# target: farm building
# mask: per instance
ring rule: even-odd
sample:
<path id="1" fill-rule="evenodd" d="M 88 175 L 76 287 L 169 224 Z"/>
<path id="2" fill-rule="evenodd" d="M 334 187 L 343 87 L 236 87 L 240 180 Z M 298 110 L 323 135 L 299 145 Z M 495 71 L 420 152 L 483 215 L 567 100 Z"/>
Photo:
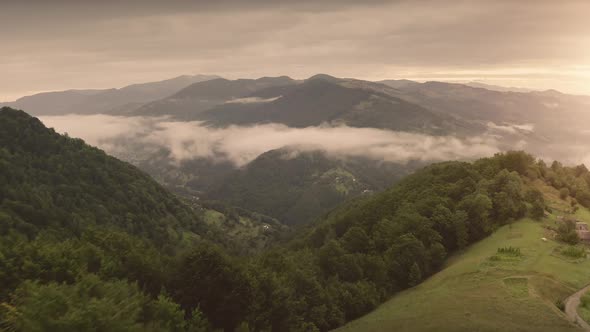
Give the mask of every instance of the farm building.
<path id="1" fill-rule="evenodd" d="M 576 222 L 576 232 L 581 240 L 584 241 L 590 241 L 590 231 L 587 224 L 582 222 Z"/>

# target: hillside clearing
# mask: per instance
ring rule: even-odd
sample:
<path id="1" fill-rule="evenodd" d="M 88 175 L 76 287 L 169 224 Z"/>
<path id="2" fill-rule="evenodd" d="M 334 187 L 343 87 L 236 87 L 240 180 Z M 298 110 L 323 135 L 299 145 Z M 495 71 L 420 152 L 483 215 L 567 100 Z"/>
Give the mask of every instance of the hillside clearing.
<path id="1" fill-rule="evenodd" d="M 350 323 L 337 331 L 521 331 L 525 330 L 544 331 L 580 331 L 579 327 L 575 325 L 557 308 L 556 304 L 587 284 L 590 279 L 590 261 L 586 259 L 574 261 L 566 259 L 556 253 L 562 245 L 552 240 L 545 242 L 540 239 L 547 236 L 543 225 L 552 224 L 556 221 L 537 222 L 527 218 L 510 225 L 504 226 L 487 238 L 448 260 L 446 268 L 416 287 L 400 293 L 368 315 Z M 489 259 L 504 247 L 521 248 L 522 256 L 517 259 Z"/>

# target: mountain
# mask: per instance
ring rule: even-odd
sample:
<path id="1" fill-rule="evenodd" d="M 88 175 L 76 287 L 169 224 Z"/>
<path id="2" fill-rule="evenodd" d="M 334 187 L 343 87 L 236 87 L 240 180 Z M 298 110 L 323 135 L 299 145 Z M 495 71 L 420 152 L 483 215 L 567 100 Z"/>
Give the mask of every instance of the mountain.
<path id="1" fill-rule="evenodd" d="M 479 132 L 486 132 L 509 145 L 521 147 L 532 153 L 570 162 L 578 161 L 580 151 L 573 147 L 587 139 L 586 121 L 590 119 L 590 97 L 563 94 L 556 91 L 509 92 L 495 91 L 463 84 L 438 82 L 425 82 L 396 88 L 390 92 L 401 99 L 421 106 L 435 113 L 459 118 L 472 124 L 478 124 L 484 128 Z"/>
<path id="2" fill-rule="evenodd" d="M 127 278 L 152 291 L 158 291 L 163 282 L 161 269 L 165 267 L 165 256 L 194 241 L 212 238 L 201 216 L 134 166 L 118 160 L 97 149 L 84 144 L 82 140 L 60 135 L 47 128 L 38 120 L 21 111 L 8 108 L 0 108 L 0 237 L 0 282 L 5 286 L 0 293 L 0 301 L 6 300 L 9 293 L 26 280 L 39 280 L 45 283 L 53 281 L 71 283 L 82 273 L 93 273 L 108 278 Z"/>
<path id="3" fill-rule="evenodd" d="M 86 145 L 82 140 L 60 135 L 23 111 L 4 107 L 0 109 L 0 242 L 0 283 L 5 286 L 0 289 L 0 319 L 4 330 L 95 330 L 97 325 L 106 330 L 160 330 L 191 331 L 208 329 L 208 320 L 197 307 L 186 309 L 191 321 L 184 322 L 185 313 L 163 289 L 176 292 L 175 274 L 186 262 L 182 260 L 191 250 L 202 248 L 227 255 L 219 246 L 230 252 L 245 255 L 260 251 L 286 228 L 270 218 L 214 202 L 189 202 L 170 193 L 136 167 L 109 156 L 99 149 Z M 240 277 L 235 268 L 227 273 Z M 54 307 L 50 303 L 62 303 Z"/>
<path id="4" fill-rule="evenodd" d="M 2 107 L 0 114 L 0 204 L 1 236 L 27 239 L 52 238 L 64 240 L 79 237 L 94 230 L 102 232 L 121 232 L 164 250 L 181 247 L 200 239 L 214 241 L 246 253 L 249 249 L 241 245 L 250 242 L 259 247 L 274 231 L 284 229 L 275 220 L 243 210 L 233 210 L 222 205 L 209 203 L 205 205 L 186 202 L 170 193 L 155 181 L 134 166 L 116 159 L 95 148 L 86 145 L 82 140 L 60 135 L 47 128 L 38 120 L 21 111 Z M 238 233 L 246 230 L 251 233 L 245 237 Z M 258 234 L 265 224 L 266 231 Z M 213 214 L 219 220 L 210 220 Z M 228 231 L 236 236 L 228 236 Z"/>
<path id="5" fill-rule="evenodd" d="M 515 87 L 507 87 L 496 85 L 488 84 L 481 82 L 475 81 L 472 81 L 463 83 L 464 84 L 472 87 L 479 88 L 483 88 L 488 90 L 504 92 L 518 92 L 525 93 L 533 91 L 532 89 L 523 88 Z"/>
<path id="6" fill-rule="evenodd" d="M 269 273 L 275 277 L 264 280 L 276 280 L 275 289 L 265 294 L 284 294 L 282 299 L 273 298 L 266 308 L 275 308 L 290 318 L 292 314 L 299 319 L 271 318 L 269 323 L 281 330 L 296 330 L 298 319 L 321 331 L 330 330 L 371 311 L 392 294 L 405 294 L 407 288 L 421 287 L 421 282 L 442 269 L 448 256 L 486 238 L 501 226 L 528 215 L 535 218 L 543 218 L 546 200 L 543 193 L 530 183 L 536 180 L 544 183 L 555 176 L 561 179 L 569 178 L 576 170 L 557 166 L 549 168 L 525 153 L 511 152 L 469 163 L 461 162 L 447 162 L 431 165 L 406 177 L 386 191 L 341 205 L 311 225 L 290 244 L 287 251 L 269 253 L 258 265 L 258 274 Z M 364 324 L 370 323 L 371 330 L 381 330 L 379 323 L 387 319 L 387 312 L 383 318 L 358 324 L 358 330 L 363 330 Z M 412 321 L 398 327 L 411 331 Z M 580 169 L 578 180 L 590 175 Z M 461 328 L 460 320 L 448 329 Z M 391 310 L 403 311 L 405 307 L 391 307 Z M 420 327 L 430 320 L 413 323 Z M 421 301 L 425 314 L 430 306 L 426 305 Z M 453 299 L 459 304 L 466 299 Z M 586 182 L 583 191 L 590 190 Z M 505 255 L 511 255 L 508 248 Z"/>
<path id="7" fill-rule="evenodd" d="M 340 159 L 331 157 L 322 152 L 298 152 L 286 148 L 266 152 L 244 167 L 235 171 L 206 193 L 205 196 L 265 214 L 276 218 L 287 224 L 304 224 L 309 222 L 348 200 L 386 188 L 418 166 L 379 162 L 363 158 Z"/>
<path id="8" fill-rule="evenodd" d="M 547 204 L 555 211 L 539 222 L 525 218 L 501 227 L 490 236 L 452 257 L 443 270 L 437 273 L 418 286 L 393 297 L 374 311 L 336 331 L 348 332 L 357 331 L 499 331 L 583 331 L 564 311 L 568 297 L 587 285 L 590 266 L 583 245 L 572 245 L 547 236 L 565 224 L 560 206 L 569 205 L 570 199 L 561 200 L 557 189 L 549 187 L 539 181 L 534 184 L 546 194 Z M 588 210 L 581 208 L 571 218 L 588 223 Z M 588 307 L 582 303 L 577 310 L 582 315 L 588 314 Z M 431 318 L 427 320 L 416 320 L 415 316 Z M 504 248 L 514 248 L 513 253 L 501 250 Z"/>
<path id="9" fill-rule="evenodd" d="M 197 158 L 175 162 L 169 158 L 169 152 L 163 149 L 157 153 L 151 153 L 144 157 L 135 159 L 132 163 L 151 175 L 160 183 L 173 192 L 193 200 L 223 202 L 227 205 L 237 207 L 268 216 L 288 225 L 298 225 L 307 223 L 317 218 L 345 201 L 383 190 L 400 178 L 423 166 L 423 162 L 398 163 L 374 160 L 361 157 L 344 157 L 332 156 L 320 151 L 299 151 L 287 147 L 280 149 L 267 151 L 246 165 L 239 167 L 230 162 L 208 158 Z M 142 149 L 138 146 L 136 152 Z"/>
<path id="10" fill-rule="evenodd" d="M 404 100 L 416 103 L 437 113 L 449 114 L 472 120 L 482 121 L 530 123 L 541 123 L 554 121 L 562 113 L 566 112 L 571 116 L 582 115 L 590 104 L 590 97 L 567 95 L 555 91 L 535 92 L 509 92 L 495 91 L 483 88 L 469 86 L 464 84 L 437 82 L 428 82 L 408 85 L 396 88 L 392 93 Z"/>
<path id="11" fill-rule="evenodd" d="M 265 77 L 257 79 L 247 79 L 229 80 L 221 78 L 195 83 L 168 97 L 145 105 L 129 112 L 122 114 L 127 115 L 156 116 L 169 115 L 181 119 L 188 119 L 203 111 L 218 105 L 228 102 L 243 102 L 239 98 L 247 96 L 256 91 L 268 88 L 278 88 L 295 84 L 295 81 L 290 78 L 285 76 L 279 77 Z"/>
<path id="12" fill-rule="evenodd" d="M 414 81 L 405 79 L 402 79 L 398 80 L 384 80 L 377 82 L 388 86 L 389 86 L 396 89 L 405 88 L 405 87 L 418 85 L 421 83 Z"/>
<path id="13" fill-rule="evenodd" d="M 162 81 L 131 85 L 118 89 L 94 90 L 73 90 L 43 93 L 24 97 L 12 102 L 1 105 L 25 110 L 34 115 L 92 114 L 105 113 L 117 113 L 136 108 L 145 103 L 160 99 L 168 96 L 193 83 L 217 78 L 218 76 L 196 75 L 194 76 L 182 76 Z"/>
<path id="14" fill-rule="evenodd" d="M 417 287 L 396 295 L 372 312 L 335 331 L 342 332 L 365 331 L 454 331 L 584 331 L 569 319 L 557 306 L 578 289 L 582 288 L 586 281 L 575 280 L 574 275 L 590 273 L 589 264 L 577 264 L 560 253 L 564 248 L 559 242 L 550 240 L 546 243 L 541 240 L 545 236 L 543 226 L 554 226 L 554 222 L 540 222 L 524 219 L 502 227 L 494 234 L 453 257 L 445 269 L 431 277 Z M 497 253 L 499 248 L 519 248 L 525 255 L 512 257 L 508 254 Z M 417 316 L 430 318 L 426 320 L 416 320 Z"/>
<path id="15" fill-rule="evenodd" d="M 187 121 L 202 121 L 211 126 L 223 127 L 231 125 L 248 125 L 270 123 L 277 123 L 295 127 L 318 126 L 324 124 L 379 128 L 437 134 L 446 134 L 455 133 L 462 134 L 481 131 L 482 127 L 473 125 L 455 117 L 433 112 L 412 102 L 408 102 L 396 96 L 397 91 L 384 84 L 358 80 L 337 78 L 324 74 L 319 74 L 302 81 L 293 80 L 287 77 L 265 77 L 258 79 L 240 79 L 236 80 L 216 79 L 193 84 L 171 96 L 144 105 L 138 108 L 112 112 L 111 114 L 129 116 L 171 116 L 174 120 Z"/>
<path id="16" fill-rule="evenodd" d="M 29 110 L 32 114 L 41 115 L 48 115 L 65 114 L 70 113 L 69 110 L 73 110 L 76 106 L 81 104 L 92 95 L 99 94 L 105 90 L 66 90 L 68 91 L 46 92 L 20 98 L 13 102 L 0 103 L 2 104 L 0 106 L 5 106 Z"/>
<path id="17" fill-rule="evenodd" d="M 291 85 L 280 89 L 272 88 L 257 91 L 248 95 L 244 95 L 243 99 L 258 102 L 238 103 L 225 103 L 199 113 L 193 118 L 215 126 L 244 125 L 267 123 L 278 123 L 294 127 L 318 126 L 322 124 L 341 125 L 356 127 L 367 127 L 437 134 L 464 133 L 471 130 L 470 125 L 448 115 L 432 112 L 414 103 L 408 102 L 392 95 L 389 88 L 384 85 L 370 82 L 330 77 L 326 75 L 317 75 L 300 83 Z"/>
<path id="18" fill-rule="evenodd" d="M 501 318 L 512 308 L 520 315 L 509 326 L 520 326 L 534 317 L 531 307 L 544 308 L 543 315 L 557 315 L 547 302 L 559 298 L 569 289 L 542 273 L 524 279 L 523 274 L 507 274 L 506 269 L 517 266 L 547 268 L 536 259 L 528 260 L 527 255 L 547 254 L 550 263 L 579 272 L 581 262 L 568 256 L 586 252 L 573 245 L 578 239 L 572 222 L 552 223 L 545 219 L 547 207 L 556 214 L 576 213 L 586 219 L 590 202 L 590 173 L 584 166 L 565 167 L 555 161 L 550 167 L 523 152 L 510 152 L 470 163 L 453 161 L 431 165 L 408 176 L 385 191 L 346 202 L 295 233 L 289 241 L 249 257 L 231 255 L 211 242 L 217 239 L 208 226 L 225 220 L 207 204 L 186 205 L 137 169 L 84 144 L 81 140 L 59 135 L 23 112 L 5 108 L 0 111 L 0 262 L 0 281 L 7 286 L 0 291 L 0 319 L 7 328 L 17 330 L 90 330 L 98 325 L 108 330 L 166 330 L 187 331 L 217 329 L 234 330 L 243 325 L 255 330 L 299 331 L 304 330 L 329 331 L 366 314 L 391 297 L 426 288 L 435 303 L 470 303 L 471 296 L 449 299 L 445 288 L 430 289 L 432 282 L 421 283 L 451 263 L 445 258 L 491 236 L 503 240 L 486 246 L 491 257 L 482 262 L 480 278 L 464 280 L 487 280 L 476 287 L 477 292 L 492 292 L 490 299 L 477 297 L 469 307 L 476 314 L 488 299 Z M 246 186 L 259 181 L 279 185 L 256 185 L 269 200 L 308 181 L 320 191 L 357 191 L 373 177 L 370 173 L 364 178 L 351 176 L 355 161 L 337 164 L 318 153 L 287 155 L 287 149 L 269 152 L 253 164 L 265 164 L 264 171 L 242 170 L 252 180 L 234 180 Z M 546 249 L 539 233 L 529 234 L 518 224 L 500 228 L 526 216 L 540 220 L 529 224 L 555 236 Z M 545 300 L 529 302 L 528 282 L 547 286 L 535 289 Z M 562 273 L 564 282 L 583 283 L 580 273 Z M 561 317 L 542 317 L 552 327 L 566 326 Z M 464 277 L 467 265 L 461 265 L 456 272 L 444 272 L 451 277 Z M 530 252 L 509 246 L 525 242 L 534 244 Z M 474 329 L 484 329 L 490 321 L 477 324 L 476 316 L 468 321 Z M 398 315 L 413 304 L 401 301 L 409 306 L 394 306 L 392 315 Z M 503 283 L 508 294 L 500 298 L 495 291 Z M 460 327 L 463 321 L 448 319 L 449 328 Z M 244 214 L 228 218 L 246 224 Z M 421 301 L 419 309 L 428 314 L 428 302 Z M 461 295 L 456 282 L 445 286 Z M 430 320 L 414 321 L 411 326 L 421 327 Z M 285 158 L 296 161 L 281 166 Z M 380 324 L 390 324 L 391 320 L 379 319 Z M 313 203 L 315 199 L 306 199 L 301 205 Z M 461 319 L 471 316 L 459 311 Z"/>
<path id="19" fill-rule="evenodd" d="M 98 149 L 88 146 L 81 140 L 62 136 L 47 128 L 38 120 L 21 111 L 3 107 L 0 112 L 0 143 L 2 155 L 2 203 L 3 211 L 14 228 L 23 230 L 31 238 L 43 230 L 65 228 L 69 231 L 81 231 L 90 224 L 116 227 L 131 233 L 138 233 L 160 244 L 182 235 L 188 229 L 198 233 L 202 231 L 200 219 L 175 197 L 137 168 L 107 155 Z"/>

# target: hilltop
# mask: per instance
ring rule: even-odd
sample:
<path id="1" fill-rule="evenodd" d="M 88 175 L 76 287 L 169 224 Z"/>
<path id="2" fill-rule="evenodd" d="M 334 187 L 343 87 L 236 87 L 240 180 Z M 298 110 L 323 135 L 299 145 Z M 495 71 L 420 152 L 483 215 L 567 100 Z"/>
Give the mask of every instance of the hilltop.
<path id="1" fill-rule="evenodd" d="M 584 207 L 577 209 L 573 216 L 570 212 L 572 197 L 561 198 L 557 189 L 537 179 L 527 181 L 528 185 L 543 192 L 549 209 L 553 213 L 548 213 L 540 220 L 520 219 L 502 227 L 490 236 L 449 258 L 444 268 L 421 284 L 398 294 L 369 314 L 336 331 L 348 331 L 517 331 L 527 330 L 542 331 L 582 331 L 563 311 L 565 299 L 589 283 L 590 261 L 586 245 L 572 245 L 559 240 L 556 230 L 563 226 L 562 216 L 590 224 L 590 211 Z M 519 251 L 517 255 L 500 251 L 504 248 L 513 248 Z M 590 318 L 587 309 L 580 309 L 583 317 Z M 429 319 L 417 319 L 425 316 Z"/>

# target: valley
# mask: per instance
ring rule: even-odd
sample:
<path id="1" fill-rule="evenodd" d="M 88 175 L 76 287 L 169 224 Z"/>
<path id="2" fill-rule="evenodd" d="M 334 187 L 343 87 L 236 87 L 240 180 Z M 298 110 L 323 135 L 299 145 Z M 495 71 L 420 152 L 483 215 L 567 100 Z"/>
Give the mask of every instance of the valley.
<path id="1" fill-rule="evenodd" d="M 449 331 L 519 330 L 524 324 L 540 331 L 579 329 L 565 316 L 566 298 L 585 286 L 590 268 L 586 251 L 567 219 L 590 222 L 590 172 L 582 165 L 570 167 L 554 161 L 550 166 L 523 152 L 510 151 L 470 162 L 410 163 L 398 166 L 362 158 L 334 159 L 324 152 L 297 152 L 287 149 L 268 151 L 238 170 L 227 169 L 227 180 L 211 182 L 211 192 L 202 196 L 198 190 L 169 186 L 181 196 L 174 196 L 139 170 L 75 139 L 56 133 L 22 111 L 3 108 L 2 151 L 4 193 L 2 197 L 3 246 L 1 263 L 5 268 L 4 283 L 15 286 L 23 300 L 15 300 L 10 293 L 0 294 L 4 308 L 0 315 L 13 326 L 48 328 L 71 323 L 65 316 L 56 321 L 39 322 L 31 313 L 35 304 L 51 299 L 34 297 L 56 286 L 64 294 L 91 282 L 108 289 L 112 280 L 148 303 L 148 307 L 134 305 L 136 314 L 120 324 L 147 326 L 136 315 L 149 315 L 149 324 L 174 324 L 187 331 L 194 323 L 176 323 L 145 310 L 171 303 L 170 314 L 179 315 L 186 310 L 206 328 L 233 330 L 239 328 L 292 330 L 409 331 L 439 330 L 448 323 Z M 271 312 L 283 312 L 263 319 L 253 318 Z M 85 298 L 67 298 L 84 304 Z M 254 307 L 242 306 L 252 300 Z M 416 171 L 406 172 L 410 164 Z M 509 312 L 511 320 L 502 319 Z"/>
<path id="2" fill-rule="evenodd" d="M 110 0 L 0 1 L 0 318 L 0 332 L 558 332 L 590 331 L 590 47 L 589 0 L 542 1 L 254 0 Z"/>
<path id="3" fill-rule="evenodd" d="M 539 331 L 579 331 L 572 315 L 590 318 L 590 296 L 580 295 L 580 308 L 565 299 L 586 285 L 590 268 L 586 251 L 568 218 L 590 223 L 590 173 L 583 164 L 568 166 L 581 158 L 574 143 L 585 135 L 576 123 L 564 130 L 547 129 L 556 100 L 560 101 L 573 120 L 585 107 L 587 98 L 553 93 L 492 91 L 466 85 L 435 82 L 390 81 L 379 83 L 317 75 L 305 80 L 276 77 L 231 80 L 212 78 L 190 84 L 184 78 L 122 88 L 118 94 L 144 85 L 152 98 L 170 93 L 170 83 L 189 85 L 166 97 L 106 111 L 82 105 L 79 94 L 67 101 L 72 92 L 57 93 L 59 102 L 37 119 L 12 108 L 3 108 L 2 148 L 4 188 L 1 207 L 3 245 L 0 262 L 8 272 L 0 277 L 18 293 L 0 293 L 0 315 L 13 328 L 51 329 L 74 322 L 65 316 L 56 321 L 39 321 L 30 310 L 52 297 L 34 295 L 53 290 L 78 309 L 89 298 L 64 295 L 88 284 L 130 292 L 145 304 L 119 303 L 135 310 L 123 324 L 128 328 L 153 326 L 182 331 L 236 330 L 351 331 L 519 331 L 524 326 Z M 565 157 L 566 163 L 544 161 L 522 151 L 506 151 L 515 147 Z M 519 107 L 536 108 L 542 121 L 519 117 Z M 81 114 L 59 114 L 63 103 L 80 106 Z M 67 133 L 80 137 L 131 164 L 117 160 Z M 22 100 L 53 100 L 44 94 Z M 99 300 L 107 302 L 119 295 L 107 293 Z M 167 317 L 155 313 L 168 305 Z M 73 310 L 69 315 L 87 315 Z"/>

